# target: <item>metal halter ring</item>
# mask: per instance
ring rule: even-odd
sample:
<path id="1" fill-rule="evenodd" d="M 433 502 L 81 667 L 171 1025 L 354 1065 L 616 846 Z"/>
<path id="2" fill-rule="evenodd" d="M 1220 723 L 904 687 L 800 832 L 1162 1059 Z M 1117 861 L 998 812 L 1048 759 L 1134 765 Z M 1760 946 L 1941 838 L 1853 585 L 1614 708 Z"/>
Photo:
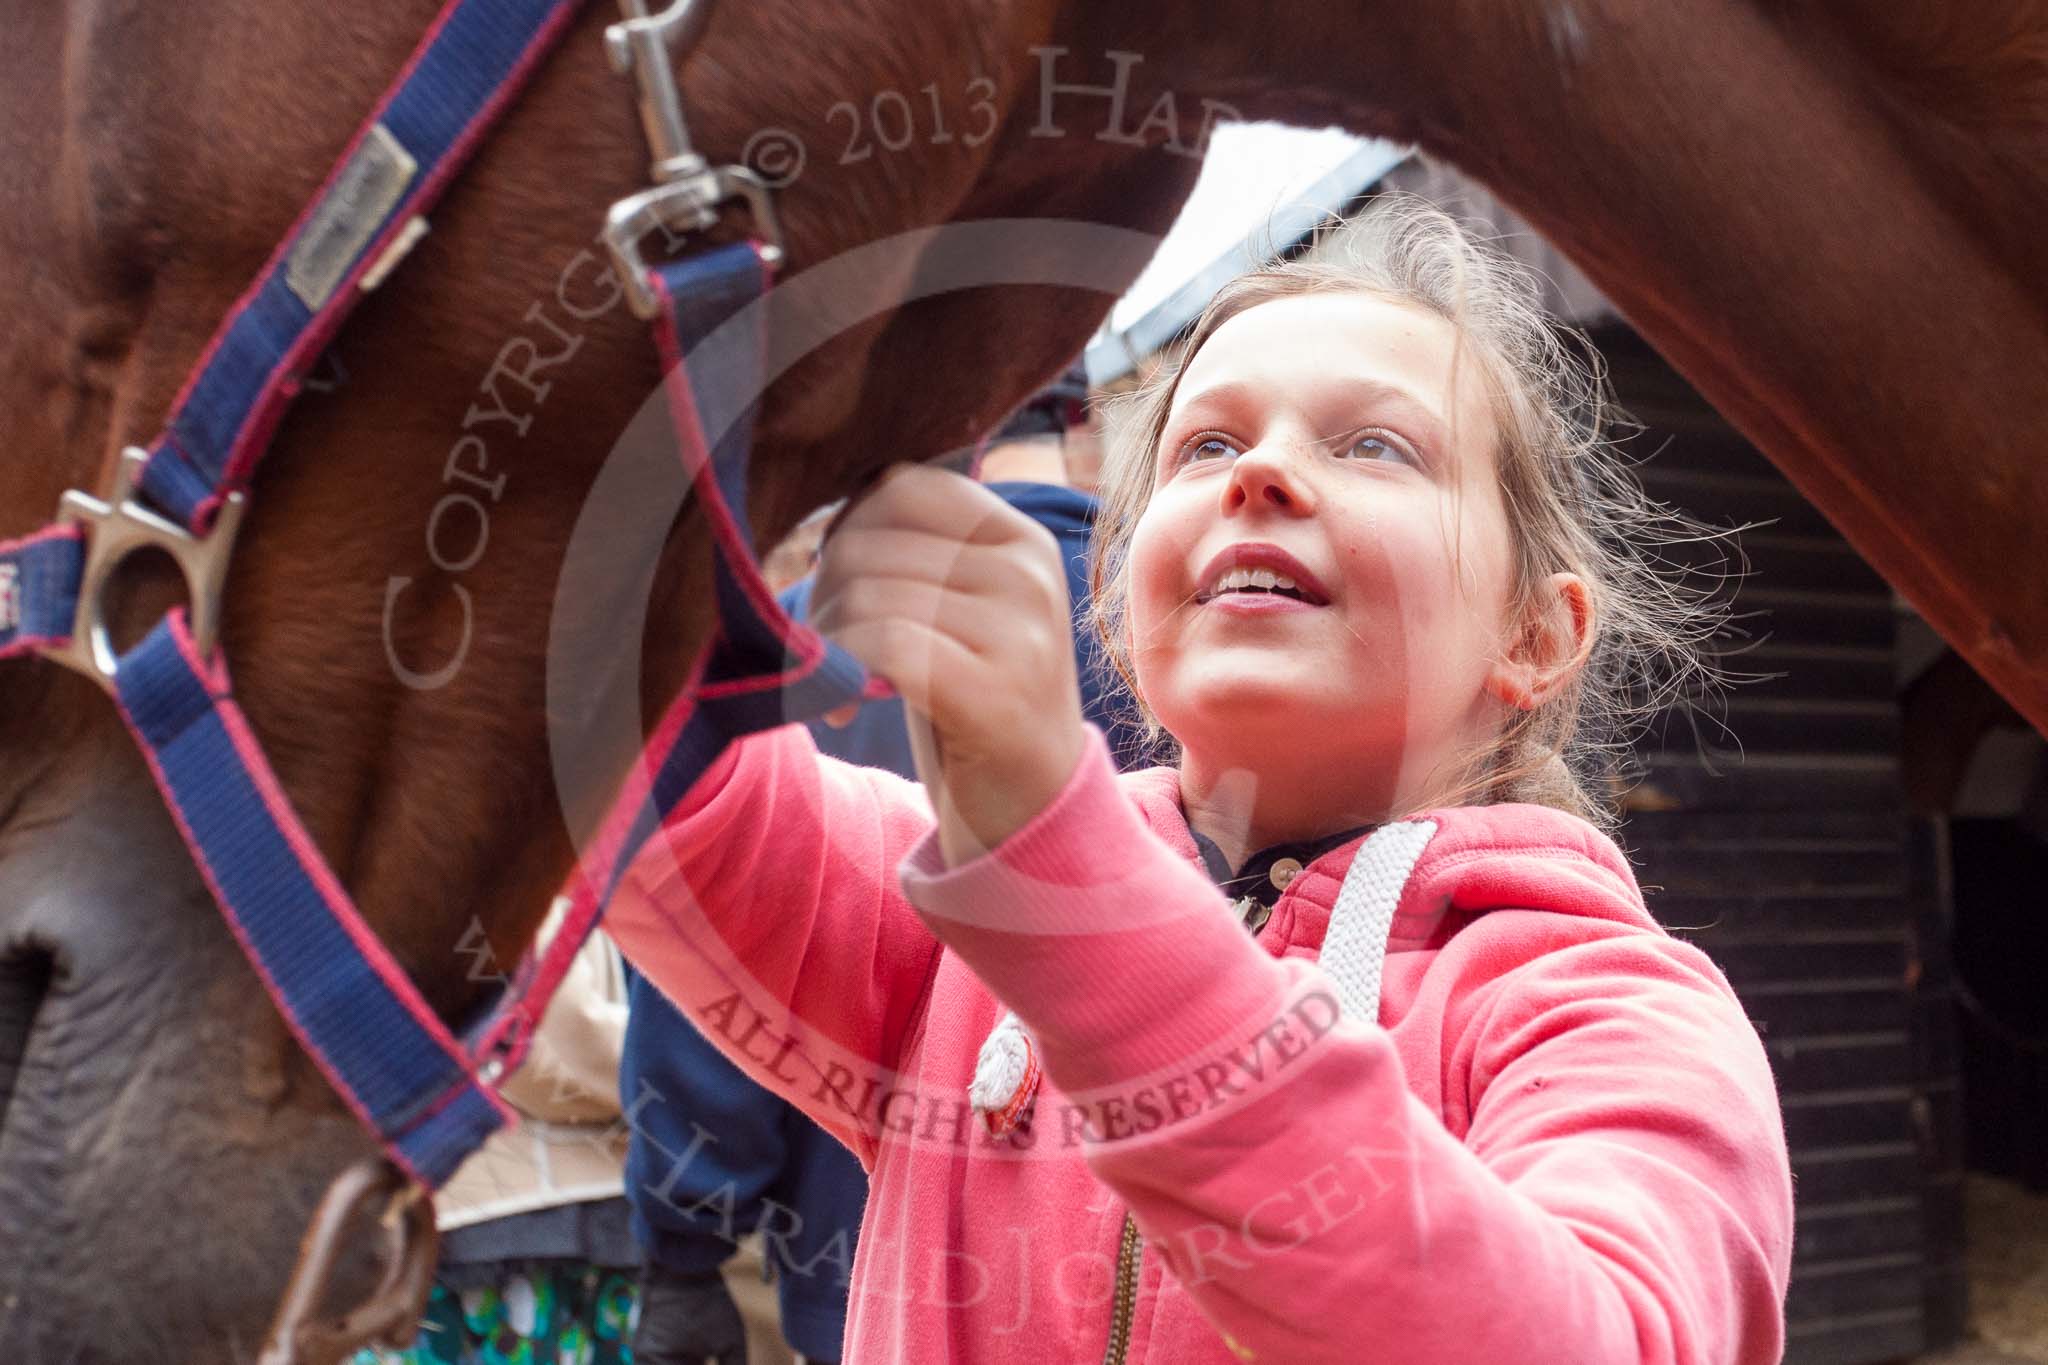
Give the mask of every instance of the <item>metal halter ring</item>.
<path id="1" fill-rule="evenodd" d="M 655 316 L 661 304 L 647 281 L 648 265 L 640 247 L 648 236 L 660 229 L 671 248 L 678 237 L 713 225 L 719 205 L 739 199 L 748 206 L 763 244 L 763 258 L 771 268 L 780 264 L 785 253 L 768 186 L 742 166 L 713 167 L 693 149 L 682 110 L 673 57 L 698 42 L 709 22 L 712 0 L 677 0 L 659 14 L 649 16 L 645 0 L 619 0 L 626 19 L 605 31 L 606 49 L 614 69 L 637 80 L 641 121 L 653 159 L 649 170 L 655 186 L 615 203 L 607 213 L 603 236 L 633 312 L 644 320 Z"/>
<path id="2" fill-rule="evenodd" d="M 58 517 L 85 530 L 85 561 L 69 640 L 43 650 L 46 656 L 95 680 L 106 690 L 113 693 L 117 659 L 103 611 L 102 593 L 117 567 L 135 551 L 153 548 L 166 552 L 179 567 L 186 583 L 194 641 L 202 657 L 210 655 L 216 644 L 224 579 L 245 506 L 243 494 L 233 492 L 223 499 L 214 524 L 202 537 L 146 508 L 135 495 L 150 456 L 145 450 L 131 446 L 122 452 L 109 498 L 105 502 L 76 489 L 62 494 Z"/>
<path id="3" fill-rule="evenodd" d="M 432 1197 L 386 1159 L 372 1156 L 350 1165 L 334 1180 L 308 1225 L 294 1271 L 256 1365 L 341 1365 L 365 1345 L 377 1344 L 397 1351 L 411 1344 L 427 1304 L 438 1259 L 439 1240 Z M 384 1273 L 369 1298 L 339 1317 L 322 1316 L 331 1282 L 359 1214 L 377 1212 L 384 1248 Z"/>

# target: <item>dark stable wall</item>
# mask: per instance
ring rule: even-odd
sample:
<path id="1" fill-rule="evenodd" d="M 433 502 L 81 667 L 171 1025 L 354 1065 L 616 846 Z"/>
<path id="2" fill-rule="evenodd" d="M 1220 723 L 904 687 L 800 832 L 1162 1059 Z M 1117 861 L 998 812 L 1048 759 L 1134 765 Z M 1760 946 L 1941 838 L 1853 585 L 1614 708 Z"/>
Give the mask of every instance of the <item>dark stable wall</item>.
<path id="1" fill-rule="evenodd" d="M 1900 718 L 1894 690 L 1895 613 L 1889 588 L 1774 469 L 1629 330 L 1614 324 L 1596 332 L 1621 401 L 1647 428 L 1627 444 L 1652 495 L 1717 524 L 1769 522 L 1740 536 L 1748 574 L 1733 590 L 1739 619 L 1728 667 L 1771 677 L 1736 687 L 1714 717 L 1671 716 L 1638 747 L 1643 771 L 1622 836 L 1661 923 L 1705 948 L 1731 978 L 1765 1041 L 1780 1087 L 1796 1178 L 1797 1244 L 1787 1308 L 1791 1365 L 1881 1362 L 1954 1342 L 1962 1333 L 1961 1118 L 1955 1019 L 1946 954 L 1945 831 L 1908 813 L 1900 771 Z M 1708 545 L 1671 552 L 1719 573 L 1739 570 L 1738 557 Z"/>

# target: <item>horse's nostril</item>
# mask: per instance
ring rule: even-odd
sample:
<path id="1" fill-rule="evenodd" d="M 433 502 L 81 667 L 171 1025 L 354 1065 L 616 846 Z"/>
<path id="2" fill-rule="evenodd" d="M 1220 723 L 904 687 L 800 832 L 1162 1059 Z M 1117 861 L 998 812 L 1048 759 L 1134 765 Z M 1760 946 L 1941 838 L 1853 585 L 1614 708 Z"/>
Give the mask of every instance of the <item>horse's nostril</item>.
<path id="1" fill-rule="evenodd" d="M 31 949 L 0 954 L 0 1131 L 4 1131 L 8 1107 L 23 1063 L 35 1017 L 50 987 L 55 961 L 49 952 Z"/>

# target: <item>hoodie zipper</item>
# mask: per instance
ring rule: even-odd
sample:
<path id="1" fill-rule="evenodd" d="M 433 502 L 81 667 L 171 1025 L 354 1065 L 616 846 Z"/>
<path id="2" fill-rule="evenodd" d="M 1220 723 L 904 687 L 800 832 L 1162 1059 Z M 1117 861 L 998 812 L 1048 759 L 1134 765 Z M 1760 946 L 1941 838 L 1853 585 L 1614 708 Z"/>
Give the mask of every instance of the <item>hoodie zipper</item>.
<path id="1" fill-rule="evenodd" d="M 1102 1365 L 1123 1365 L 1127 1356 L 1134 1312 L 1136 1290 L 1142 1255 L 1142 1242 L 1132 1213 L 1127 1210 L 1121 1232 L 1116 1275 L 1116 1290 L 1111 1328 Z"/>
<path id="2" fill-rule="evenodd" d="M 1238 913 L 1248 932 L 1256 938 L 1270 918 L 1273 907 L 1252 896 L 1248 895 L 1239 899 L 1233 907 Z"/>
<path id="3" fill-rule="evenodd" d="M 1142 1262 L 1142 1240 L 1136 1226 L 1134 1214 L 1127 1210 L 1123 1222 L 1118 1252 L 1112 1321 L 1102 1365 L 1125 1365 L 1134 1316 L 1136 1290 Z M 1247 894 L 1233 906 L 1249 933 L 1256 937 L 1270 918 L 1273 907 Z"/>

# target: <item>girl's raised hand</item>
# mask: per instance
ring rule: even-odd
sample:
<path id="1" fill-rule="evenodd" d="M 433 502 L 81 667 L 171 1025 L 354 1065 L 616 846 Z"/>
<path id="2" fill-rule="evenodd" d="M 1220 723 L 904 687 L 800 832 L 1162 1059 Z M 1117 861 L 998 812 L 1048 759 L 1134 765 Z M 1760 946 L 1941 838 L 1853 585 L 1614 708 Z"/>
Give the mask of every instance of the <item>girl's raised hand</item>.
<path id="1" fill-rule="evenodd" d="M 1068 779 L 1085 745 L 1065 570 L 1053 534 L 976 482 L 942 468 L 898 464 L 844 513 L 821 547 L 811 602 L 811 625 L 892 684 L 906 704 L 917 768 L 937 812 L 941 850 L 951 866 L 995 847 L 1049 804 Z"/>

